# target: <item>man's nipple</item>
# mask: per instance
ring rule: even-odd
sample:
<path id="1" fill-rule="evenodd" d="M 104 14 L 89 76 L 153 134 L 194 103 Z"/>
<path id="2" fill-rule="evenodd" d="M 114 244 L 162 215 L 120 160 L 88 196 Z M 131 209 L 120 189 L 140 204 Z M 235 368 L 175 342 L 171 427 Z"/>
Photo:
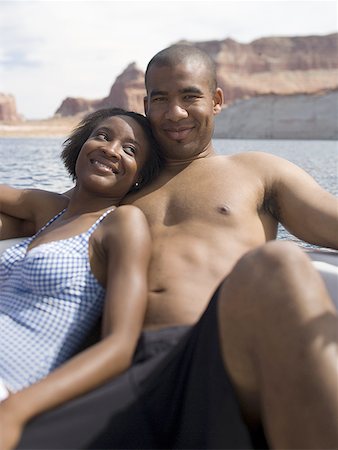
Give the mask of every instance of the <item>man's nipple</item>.
<path id="1" fill-rule="evenodd" d="M 225 215 L 229 215 L 230 213 L 230 207 L 226 205 L 221 205 L 217 207 L 217 212 L 219 212 L 221 214 Z"/>

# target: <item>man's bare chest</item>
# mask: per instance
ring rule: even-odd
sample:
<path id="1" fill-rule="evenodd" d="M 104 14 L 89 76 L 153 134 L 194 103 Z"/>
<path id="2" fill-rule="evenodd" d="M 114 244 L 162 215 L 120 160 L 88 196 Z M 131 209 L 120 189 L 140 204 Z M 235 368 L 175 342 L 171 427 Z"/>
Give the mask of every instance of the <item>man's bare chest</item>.
<path id="1" fill-rule="evenodd" d="M 204 177 L 200 173 L 198 177 L 193 173 L 191 176 L 174 180 L 163 185 L 157 189 L 135 201 L 134 204 L 142 209 L 151 225 L 161 224 L 172 225 L 178 224 L 186 221 L 190 222 L 194 221 L 205 221 L 213 223 L 227 223 L 245 217 L 245 215 L 257 215 L 258 205 L 262 203 L 261 196 L 258 187 L 250 183 L 243 183 L 241 186 L 232 179 L 224 179 L 209 177 Z"/>

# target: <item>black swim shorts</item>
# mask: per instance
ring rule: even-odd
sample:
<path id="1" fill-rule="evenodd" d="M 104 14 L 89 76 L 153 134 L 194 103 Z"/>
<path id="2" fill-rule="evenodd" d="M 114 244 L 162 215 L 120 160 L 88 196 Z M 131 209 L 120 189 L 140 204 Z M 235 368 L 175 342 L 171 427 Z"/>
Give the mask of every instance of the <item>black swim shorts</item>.
<path id="1" fill-rule="evenodd" d="M 81 397 L 36 418 L 27 426 L 18 449 L 202 449 L 250 449 L 254 448 L 247 428 L 242 419 L 235 394 L 223 366 L 220 354 L 216 311 L 217 303 L 217 291 L 198 323 L 192 327 L 176 327 L 153 331 L 142 332 L 132 366 L 125 373 L 101 387 Z"/>

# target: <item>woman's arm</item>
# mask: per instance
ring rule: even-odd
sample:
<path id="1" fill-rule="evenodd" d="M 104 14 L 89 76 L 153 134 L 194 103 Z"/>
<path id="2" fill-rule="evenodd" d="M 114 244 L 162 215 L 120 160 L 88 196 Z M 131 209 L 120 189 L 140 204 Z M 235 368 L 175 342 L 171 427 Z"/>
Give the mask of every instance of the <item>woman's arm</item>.
<path id="1" fill-rule="evenodd" d="M 150 255 L 151 240 L 146 220 L 141 211 L 130 205 L 126 205 L 113 212 L 110 220 L 105 221 L 102 237 L 102 249 L 106 257 L 107 269 L 107 286 L 104 317 L 104 339 L 98 343 L 74 357 L 41 381 L 11 396 L 0 405 L 0 421 L 6 425 L 0 431 L 3 435 L 5 449 L 14 447 L 26 422 L 35 416 L 85 393 L 95 388 L 124 371 L 130 366 L 142 327 L 147 303 L 147 274 Z"/>
<path id="2" fill-rule="evenodd" d="M 32 221 L 29 196 L 25 201 L 25 190 L 21 189 L 17 189 L 6 185 L 0 185 L 0 239 L 6 239 L 25 236 L 26 229 L 29 231 L 34 231 L 34 225 Z"/>
<path id="3" fill-rule="evenodd" d="M 52 217 L 59 211 L 63 209 L 68 203 L 69 199 L 65 196 L 47 191 L 35 189 L 19 189 L 6 185 L 1 184 L 0 187 L 0 239 L 5 239 L 32 235 Z"/>
<path id="4" fill-rule="evenodd" d="M 35 228 L 33 223 L 27 220 L 19 219 L 0 212 L 0 240 L 9 239 L 19 237 L 23 237 L 30 236 L 35 233 Z"/>

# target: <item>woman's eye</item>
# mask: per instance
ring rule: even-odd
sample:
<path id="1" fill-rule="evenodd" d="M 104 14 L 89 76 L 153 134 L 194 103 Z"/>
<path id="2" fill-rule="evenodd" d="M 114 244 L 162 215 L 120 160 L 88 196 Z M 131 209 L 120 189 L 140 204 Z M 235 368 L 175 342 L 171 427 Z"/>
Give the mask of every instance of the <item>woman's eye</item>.
<path id="1" fill-rule="evenodd" d="M 107 134 L 104 132 L 98 132 L 96 135 L 97 138 L 103 140 L 107 140 L 108 138 Z"/>
<path id="2" fill-rule="evenodd" d="M 131 146 L 124 146 L 124 151 L 129 155 L 134 156 L 134 155 L 136 151 L 135 147 Z"/>

